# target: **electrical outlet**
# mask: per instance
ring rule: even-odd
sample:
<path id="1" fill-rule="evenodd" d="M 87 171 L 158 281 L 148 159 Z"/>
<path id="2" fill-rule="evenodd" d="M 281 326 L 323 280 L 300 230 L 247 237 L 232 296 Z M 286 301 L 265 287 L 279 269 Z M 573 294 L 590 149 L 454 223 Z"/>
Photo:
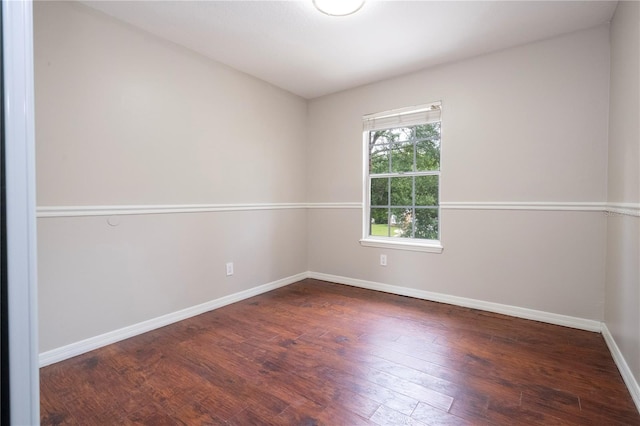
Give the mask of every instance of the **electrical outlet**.
<path id="1" fill-rule="evenodd" d="M 383 254 L 381 254 L 380 257 L 380 265 L 383 266 L 387 266 L 387 255 Z"/>
<path id="2" fill-rule="evenodd" d="M 234 273 L 234 269 L 233 262 L 227 262 L 226 265 L 226 275 L 229 276 L 233 275 Z"/>

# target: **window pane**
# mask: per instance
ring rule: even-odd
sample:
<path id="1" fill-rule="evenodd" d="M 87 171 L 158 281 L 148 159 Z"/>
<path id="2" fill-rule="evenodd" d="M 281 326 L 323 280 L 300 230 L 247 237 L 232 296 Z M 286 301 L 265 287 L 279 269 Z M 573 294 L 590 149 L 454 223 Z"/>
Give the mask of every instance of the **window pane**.
<path id="1" fill-rule="evenodd" d="M 433 123 L 428 125 L 416 126 L 416 136 L 418 140 L 416 144 L 416 171 L 440 170 L 440 123 Z"/>
<path id="2" fill-rule="evenodd" d="M 395 140 L 393 134 L 388 130 L 379 130 L 377 131 L 373 131 L 369 133 L 369 153 L 370 159 L 369 166 L 371 174 L 384 173 L 388 173 L 390 170 L 390 149 L 391 143 Z"/>
<path id="3" fill-rule="evenodd" d="M 392 206 L 410 206 L 413 204 L 412 195 L 412 177 L 392 177 L 391 180 L 391 193 L 390 197 Z"/>
<path id="4" fill-rule="evenodd" d="M 388 186 L 389 178 L 372 178 L 371 181 L 371 202 L 370 200 L 372 206 L 385 206 L 389 205 L 389 201 Z"/>
<path id="5" fill-rule="evenodd" d="M 388 173 L 390 168 L 389 161 L 389 151 L 390 149 L 388 144 L 376 144 L 370 147 L 371 150 L 370 155 L 370 174 L 384 173 Z"/>
<path id="6" fill-rule="evenodd" d="M 388 221 L 388 214 L 389 212 L 387 208 L 371 208 L 371 214 L 370 235 L 375 236 L 389 236 L 390 234 L 389 226 Z"/>
<path id="7" fill-rule="evenodd" d="M 413 171 L 414 147 L 413 142 L 405 142 L 403 143 L 393 144 L 391 151 L 392 155 L 391 164 L 391 172 L 409 172 Z"/>
<path id="8" fill-rule="evenodd" d="M 415 188 L 416 206 L 435 206 L 439 205 L 438 194 L 438 176 L 415 176 Z"/>
<path id="9" fill-rule="evenodd" d="M 438 230 L 439 223 L 438 218 L 438 209 L 416 209 L 415 230 L 415 238 L 430 239 L 435 240 L 439 239 Z"/>
<path id="10" fill-rule="evenodd" d="M 404 238 L 411 238 L 412 230 L 412 214 L 411 216 L 412 208 L 393 208 L 389 211 L 391 212 L 390 219 L 390 229 L 391 237 Z"/>
<path id="11" fill-rule="evenodd" d="M 388 144 L 394 141 L 394 136 L 391 130 L 385 129 L 387 130 L 378 130 L 370 132 L 370 146 Z"/>
<path id="12" fill-rule="evenodd" d="M 395 136 L 395 141 L 400 142 L 410 141 L 416 138 L 414 136 L 415 130 L 414 132 L 414 127 L 403 127 L 401 128 L 391 129 L 391 132 L 393 132 Z"/>

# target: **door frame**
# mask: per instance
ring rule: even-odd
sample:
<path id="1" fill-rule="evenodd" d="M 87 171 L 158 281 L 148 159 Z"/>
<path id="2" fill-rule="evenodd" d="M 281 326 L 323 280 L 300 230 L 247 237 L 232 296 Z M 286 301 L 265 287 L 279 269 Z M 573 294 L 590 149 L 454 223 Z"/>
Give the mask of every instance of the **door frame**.
<path id="1" fill-rule="evenodd" d="M 7 259 L 7 287 L 9 359 L 9 399 L 11 424 L 39 425 L 39 378 L 38 355 L 37 290 L 35 160 L 33 41 L 33 6 L 31 1 L 2 1 L 2 19 L 4 95 L 2 100 L 4 109 L 4 128 L 6 189 Z"/>

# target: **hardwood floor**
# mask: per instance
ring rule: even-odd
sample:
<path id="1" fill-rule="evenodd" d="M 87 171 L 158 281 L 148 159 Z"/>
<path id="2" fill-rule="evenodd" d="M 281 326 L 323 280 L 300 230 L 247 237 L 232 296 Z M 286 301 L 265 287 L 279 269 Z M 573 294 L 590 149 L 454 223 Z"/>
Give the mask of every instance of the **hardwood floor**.
<path id="1" fill-rule="evenodd" d="M 41 369 L 41 419 L 43 425 L 59 424 L 232 425 L 474 425 L 479 424 L 514 425 L 640 425 L 640 417 L 600 334 L 524 320 L 490 313 L 318 281 L 309 279 L 103 348 Z"/>

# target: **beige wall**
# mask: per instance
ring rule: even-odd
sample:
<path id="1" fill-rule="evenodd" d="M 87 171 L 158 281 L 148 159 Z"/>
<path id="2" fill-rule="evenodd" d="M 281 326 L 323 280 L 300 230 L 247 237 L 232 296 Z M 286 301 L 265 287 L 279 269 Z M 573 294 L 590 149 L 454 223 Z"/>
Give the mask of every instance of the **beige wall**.
<path id="1" fill-rule="evenodd" d="M 640 124 L 640 3 L 623 1 L 618 4 L 611 26 L 611 87 L 610 92 L 608 202 L 636 204 L 636 211 L 640 211 Z M 607 219 L 607 244 L 605 322 L 636 379 L 640 383 L 640 216 L 612 214 Z"/>
<path id="2" fill-rule="evenodd" d="M 311 202 L 359 202 L 362 198 L 362 163 L 361 118 L 364 114 L 443 100 L 442 196 L 442 202 L 602 202 L 606 199 L 609 68 L 608 28 L 604 26 L 439 67 L 313 100 L 309 103 L 308 197 Z M 359 209 L 311 210 L 308 218 L 309 267 L 311 271 L 373 281 L 596 320 L 603 318 L 606 218 L 602 212 L 554 211 L 442 210 L 442 255 L 360 247 L 362 217 Z M 389 264 L 386 268 L 378 265 L 378 255 L 386 252 Z"/>
<path id="3" fill-rule="evenodd" d="M 34 3 L 37 164 L 37 201 L 39 206 L 83 206 L 278 203 L 305 202 L 305 174 L 306 100 L 137 30 L 79 4 L 38 2 Z M 306 271 L 306 213 L 305 209 L 258 211 L 120 216 L 118 226 L 107 225 L 107 217 L 39 218 L 38 223 L 40 350 L 45 351 Z M 235 263 L 235 276 L 226 278 L 224 264 L 229 260 Z"/>
<path id="4" fill-rule="evenodd" d="M 290 202 L 304 201 L 304 149 L 306 104 L 303 99 L 170 43 L 162 41 L 79 4 L 36 2 L 35 7 L 35 35 L 37 131 L 38 205 L 155 204 Z"/>
<path id="5" fill-rule="evenodd" d="M 280 211 L 263 211 L 121 216 L 117 227 L 109 226 L 105 217 L 63 218 L 40 219 L 38 224 L 39 244 L 39 259 L 40 351 L 46 351 L 158 317 L 306 271 L 306 214 L 304 210 L 284 210 Z M 234 260 L 235 275 L 226 278 L 224 263 Z"/>

